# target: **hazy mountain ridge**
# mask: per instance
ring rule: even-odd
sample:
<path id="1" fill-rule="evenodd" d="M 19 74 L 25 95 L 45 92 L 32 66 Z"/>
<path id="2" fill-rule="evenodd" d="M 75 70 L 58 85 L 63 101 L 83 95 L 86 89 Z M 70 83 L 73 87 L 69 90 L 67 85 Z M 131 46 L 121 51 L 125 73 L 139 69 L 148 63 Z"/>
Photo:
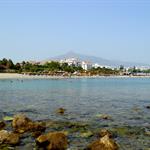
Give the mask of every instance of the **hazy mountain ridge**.
<path id="1" fill-rule="evenodd" d="M 148 64 L 133 62 L 120 61 L 116 60 L 110 60 L 95 56 L 92 56 L 80 54 L 73 52 L 69 52 L 63 55 L 61 55 L 54 57 L 47 59 L 49 60 L 58 60 L 70 58 L 76 58 L 82 61 L 85 60 L 83 61 L 88 61 L 92 63 L 97 63 L 101 65 L 103 65 L 117 67 L 121 65 L 123 65 L 127 67 L 140 66 L 138 67 L 143 66 L 149 66 Z"/>

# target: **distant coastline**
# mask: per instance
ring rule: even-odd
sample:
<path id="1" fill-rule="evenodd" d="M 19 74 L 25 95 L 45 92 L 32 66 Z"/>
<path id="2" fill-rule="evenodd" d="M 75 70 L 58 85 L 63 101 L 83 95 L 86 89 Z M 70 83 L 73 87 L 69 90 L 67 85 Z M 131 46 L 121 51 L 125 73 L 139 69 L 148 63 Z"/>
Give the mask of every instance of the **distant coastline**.
<path id="1" fill-rule="evenodd" d="M 90 78 L 150 78 L 150 76 L 137 76 L 121 75 L 117 75 L 101 76 L 57 76 L 41 75 L 28 75 L 24 74 L 12 73 L 0 73 L 0 79 L 68 79 L 73 78 L 71 79 Z"/>

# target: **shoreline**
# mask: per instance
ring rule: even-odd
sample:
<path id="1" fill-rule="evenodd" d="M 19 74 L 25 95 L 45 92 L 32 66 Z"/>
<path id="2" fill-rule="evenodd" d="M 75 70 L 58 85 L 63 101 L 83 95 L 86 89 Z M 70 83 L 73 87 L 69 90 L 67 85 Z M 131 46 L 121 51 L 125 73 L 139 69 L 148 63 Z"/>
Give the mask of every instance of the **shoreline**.
<path id="1" fill-rule="evenodd" d="M 108 76 L 70 76 L 72 77 L 64 76 L 55 76 L 39 75 L 26 75 L 14 73 L 0 73 L 0 80 L 3 79 L 75 79 L 90 78 L 150 78 L 150 76 L 126 76 L 128 75 L 123 76 L 119 75 L 121 76 L 116 76 L 112 75 Z"/>

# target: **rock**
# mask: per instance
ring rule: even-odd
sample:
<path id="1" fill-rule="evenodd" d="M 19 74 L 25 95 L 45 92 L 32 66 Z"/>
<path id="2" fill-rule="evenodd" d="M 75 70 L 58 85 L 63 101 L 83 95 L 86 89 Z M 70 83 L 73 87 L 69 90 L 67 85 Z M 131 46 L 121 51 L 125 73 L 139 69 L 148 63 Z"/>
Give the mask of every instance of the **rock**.
<path id="1" fill-rule="evenodd" d="M 31 129 L 31 131 L 39 131 L 44 132 L 46 128 L 46 123 L 42 122 L 32 122 Z"/>
<path id="2" fill-rule="evenodd" d="M 23 114 L 19 114 L 15 116 L 14 117 L 14 118 L 12 122 L 12 126 L 15 130 L 17 132 L 21 133 L 25 132 L 29 130 L 29 126 L 31 126 L 32 122 L 31 120 L 24 115 Z"/>
<path id="3" fill-rule="evenodd" d="M 6 144 L 15 145 L 19 143 L 19 135 L 15 133 L 9 132 L 6 130 L 1 130 L 0 133 L 0 143 L 2 144 Z"/>
<path id="4" fill-rule="evenodd" d="M 13 119 L 14 118 L 10 116 L 7 116 L 3 117 L 3 120 L 6 121 L 12 121 Z"/>
<path id="5" fill-rule="evenodd" d="M 57 111 L 57 113 L 63 115 L 65 112 L 67 110 L 63 108 L 59 108 Z"/>
<path id="6" fill-rule="evenodd" d="M 150 136 L 150 131 L 146 131 L 148 132 L 145 132 L 145 135 Z"/>
<path id="7" fill-rule="evenodd" d="M 108 115 L 106 114 L 104 114 L 100 117 L 103 119 L 108 120 L 112 118 Z"/>
<path id="8" fill-rule="evenodd" d="M 110 135 L 106 135 L 104 136 L 98 140 L 97 140 L 93 142 L 88 146 L 87 150 L 118 150 L 119 148 L 115 141 L 108 136 Z"/>
<path id="9" fill-rule="evenodd" d="M 69 135 L 69 132 L 67 131 L 62 131 L 60 132 L 67 136 Z"/>
<path id="10" fill-rule="evenodd" d="M 145 131 L 145 135 L 150 136 L 150 130 L 146 129 Z"/>
<path id="11" fill-rule="evenodd" d="M 145 107 L 148 109 L 150 109 L 150 105 Z"/>
<path id="12" fill-rule="evenodd" d="M 138 107 L 135 106 L 131 109 L 135 112 L 140 112 L 142 110 Z"/>
<path id="13" fill-rule="evenodd" d="M 2 121 L 0 121 L 0 130 L 5 129 L 3 128 L 7 125 Z"/>
<path id="14" fill-rule="evenodd" d="M 129 130 L 129 127 L 124 126 L 122 127 L 117 127 L 110 130 L 115 134 L 119 136 L 124 136 L 122 137 L 126 136 L 129 136 L 130 134 L 131 127 Z"/>
<path id="15" fill-rule="evenodd" d="M 112 119 L 111 116 L 110 116 L 106 114 L 98 114 L 95 116 L 101 119 L 107 120 Z"/>
<path id="16" fill-rule="evenodd" d="M 102 129 L 99 134 L 100 137 L 104 137 L 106 135 L 110 136 L 108 137 L 111 138 L 112 136 L 111 132 L 110 132 L 106 129 Z"/>
<path id="17" fill-rule="evenodd" d="M 81 135 L 79 135 L 83 138 L 87 138 L 93 136 L 93 133 L 91 131 L 88 131 L 86 132 L 81 133 Z"/>
<path id="18" fill-rule="evenodd" d="M 68 145 L 68 143 L 66 135 L 61 132 L 50 132 L 44 135 L 39 136 L 36 140 L 38 145 L 39 145 L 48 150 L 66 150 Z"/>
<path id="19" fill-rule="evenodd" d="M 39 137 L 42 133 L 41 131 L 34 131 L 36 132 L 32 132 L 32 136 L 35 138 Z"/>
<path id="20" fill-rule="evenodd" d="M 12 123 L 12 127 L 14 128 L 15 132 L 22 133 L 29 131 L 33 132 L 36 131 L 45 131 L 46 127 L 46 124 L 41 122 L 34 122 L 25 116 L 26 115 L 18 114 L 20 115 L 16 115 L 13 120 Z"/>

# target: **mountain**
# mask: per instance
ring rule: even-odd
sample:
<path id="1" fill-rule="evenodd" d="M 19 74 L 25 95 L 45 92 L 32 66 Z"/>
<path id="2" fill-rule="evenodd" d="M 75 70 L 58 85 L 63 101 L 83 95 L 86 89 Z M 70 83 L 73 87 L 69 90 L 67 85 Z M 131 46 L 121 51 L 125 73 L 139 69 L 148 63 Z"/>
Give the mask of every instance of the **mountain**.
<path id="1" fill-rule="evenodd" d="M 70 58 L 76 58 L 82 61 L 84 60 L 85 61 L 90 61 L 92 63 L 97 63 L 101 65 L 105 65 L 115 67 L 122 65 L 124 65 L 126 67 L 130 67 L 137 66 L 141 67 L 142 66 L 150 66 L 147 64 L 142 63 L 130 62 L 120 61 L 114 60 L 110 60 L 95 56 L 91 56 L 80 54 L 79 54 L 71 51 L 63 55 L 58 55 L 60 56 L 53 57 L 47 60 L 58 60 Z"/>

